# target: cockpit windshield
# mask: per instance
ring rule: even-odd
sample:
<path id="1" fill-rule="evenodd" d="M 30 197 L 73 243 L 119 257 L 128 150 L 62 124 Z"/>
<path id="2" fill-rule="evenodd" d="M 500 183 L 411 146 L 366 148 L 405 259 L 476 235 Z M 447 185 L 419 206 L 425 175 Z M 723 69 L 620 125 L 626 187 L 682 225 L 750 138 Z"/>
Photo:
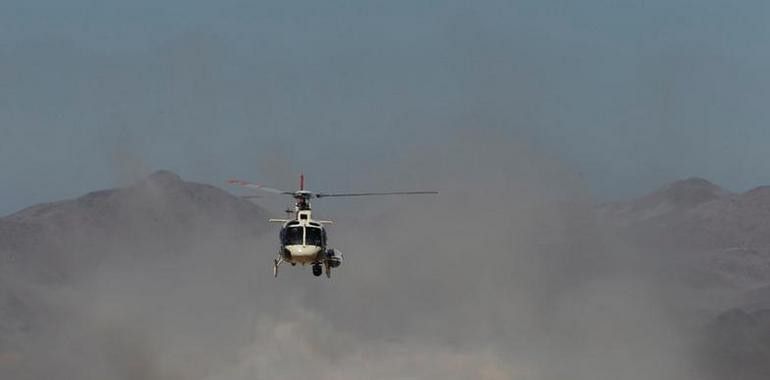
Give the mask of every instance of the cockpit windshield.
<path id="1" fill-rule="evenodd" d="M 324 247 L 325 246 L 326 236 L 325 232 L 322 228 L 316 227 L 290 226 L 281 231 L 281 240 L 283 245 L 310 245 Z"/>
<path id="2" fill-rule="evenodd" d="M 303 227 L 299 226 L 294 227 L 289 227 L 283 230 L 281 238 L 284 245 L 303 245 Z"/>
<path id="3" fill-rule="evenodd" d="M 324 244 L 324 234 L 322 228 L 310 227 L 306 227 L 306 245 L 323 246 Z"/>

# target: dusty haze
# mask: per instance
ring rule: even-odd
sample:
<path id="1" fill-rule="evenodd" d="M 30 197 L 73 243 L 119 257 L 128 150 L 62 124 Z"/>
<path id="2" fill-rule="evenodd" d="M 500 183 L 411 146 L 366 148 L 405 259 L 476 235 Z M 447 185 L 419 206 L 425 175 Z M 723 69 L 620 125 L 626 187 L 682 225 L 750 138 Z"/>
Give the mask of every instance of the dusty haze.
<path id="1" fill-rule="evenodd" d="M 532 379 L 537 380 L 767 378 L 770 347 L 770 241 L 770 191 L 743 192 L 770 181 L 769 143 L 770 31 L 768 1 L 652 0 L 641 2 L 580 1 L 335 1 L 7 0 L 0 1 L 0 173 L 0 280 L 0 379 L 144 379 L 401 378 Z M 231 175 L 290 190 L 303 170 L 312 189 L 322 191 L 439 190 L 437 198 L 325 199 L 314 205 L 318 215 L 339 222 L 330 229 L 331 242 L 347 259 L 329 282 L 298 268 L 285 268 L 277 280 L 270 275 L 278 230 L 263 220 L 280 215 L 287 202 L 266 197 L 251 205 L 218 189 Z M 706 177 L 724 188 L 696 179 L 631 201 L 670 182 L 694 176 Z"/>
<path id="2" fill-rule="evenodd" d="M 675 277 L 656 270 L 664 259 L 626 245 L 599 223 L 579 178 L 558 162 L 520 143 L 496 142 L 494 136 L 464 137 L 454 144 L 397 158 L 395 164 L 362 181 L 380 189 L 400 188 L 398 167 L 425 168 L 421 185 L 442 191 L 439 197 L 364 201 L 323 200 L 325 215 L 339 221 L 330 230 L 331 243 L 345 253 L 346 262 L 331 280 L 313 278 L 308 269 L 284 267 L 278 279 L 271 278 L 270 263 L 275 249 L 277 229 L 258 221 L 251 231 L 236 223 L 235 210 L 207 211 L 206 198 L 174 202 L 167 212 L 185 211 L 183 218 L 214 224 L 174 226 L 178 219 L 165 220 L 161 226 L 180 233 L 160 234 L 144 231 L 144 211 L 109 235 L 77 238 L 107 251 L 85 252 L 83 246 L 60 267 L 77 274 L 56 281 L 34 275 L 45 267 L 16 273 L 11 263 L 2 281 L 30 315 L 14 319 L 26 325 L 16 333 L 0 340 L 6 355 L 0 368 L 9 378 L 120 379 L 231 379 L 319 377 L 325 379 L 396 378 L 525 379 L 699 379 L 694 316 L 678 308 L 686 289 Z M 131 198 L 166 204 L 192 189 L 178 193 L 138 186 Z M 62 252 L 48 252 L 47 258 L 62 260 Z M 139 231 L 140 242 L 124 231 Z M 68 235 L 79 231 L 78 225 L 69 225 Z M 77 258 L 98 259 L 97 265 Z"/>

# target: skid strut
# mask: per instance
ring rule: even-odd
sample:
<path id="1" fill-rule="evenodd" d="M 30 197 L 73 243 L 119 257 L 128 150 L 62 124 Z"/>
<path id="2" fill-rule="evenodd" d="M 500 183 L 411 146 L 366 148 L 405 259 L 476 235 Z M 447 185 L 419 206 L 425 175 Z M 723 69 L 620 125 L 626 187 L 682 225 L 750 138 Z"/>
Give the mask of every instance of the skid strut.
<path id="1" fill-rule="evenodd" d="M 278 268 L 280 264 L 284 262 L 283 257 L 274 259 L 274 263 L 273 270 L 274 277 L 277 277 L 278 273 Z"/>

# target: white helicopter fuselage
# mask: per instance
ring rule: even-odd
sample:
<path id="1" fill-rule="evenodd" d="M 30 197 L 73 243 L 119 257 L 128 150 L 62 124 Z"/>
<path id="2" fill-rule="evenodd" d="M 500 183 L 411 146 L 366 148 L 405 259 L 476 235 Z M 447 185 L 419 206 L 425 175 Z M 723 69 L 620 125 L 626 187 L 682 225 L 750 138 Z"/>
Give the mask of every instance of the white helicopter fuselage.
<path id="1" fill-rule="evenodd" d="M 288 245 L 283 247 L 288 251 L 288 254 L 282 256 L 284 257 L 284 261 L 297 264 L 306 264 L 320 261 L 319 254 L 323 252 L 323 248 L 318 246 L 296 245 Z"/>
<path id="2" fill-rule="evenodd" d="M 302 210 L 296 212 L 296 219 L 288 220 L 282 220 L 270 219 L 274 222 L 283 222 L 280 234 L 281 247 L 279 252 L 284 262 L 292 264 L 313 264 L 320 263 L 327 259 L 326 231 L 323 225 L 331 221 L 318 221 L 311 219 L 311 210 Z"/>

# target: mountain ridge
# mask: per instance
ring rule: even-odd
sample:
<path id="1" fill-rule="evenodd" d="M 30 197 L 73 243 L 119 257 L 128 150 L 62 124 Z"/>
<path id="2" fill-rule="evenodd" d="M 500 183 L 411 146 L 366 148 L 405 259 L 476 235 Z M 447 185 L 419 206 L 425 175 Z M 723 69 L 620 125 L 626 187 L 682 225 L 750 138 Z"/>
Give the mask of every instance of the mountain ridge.
<path id="1" fill-rule="evenodd" d="M 98 277 L 98 284 L 113 284 L 116 267 L 123 269 L 134 260 L 143 263 L 126 271 L 126 278 L 116 286 L 141 287 L 127 292 L 143 298 L 142 282 L 152 277 L 164 291 L 158 297 L 158 308 L 174 300 L 179 279 L 185 279 L 184 286 L 192 286 L 210 273 L 208 268 L 225 263 L 251 263 L 243 257 L 253 258 L 254 238 L 267 232 L 267 212 L 258 206 L 211 185 L 188 182 L 170 171 L 158 171 L 130 186 L 94 191 L 77 198 L 34 205 L 0 218 L 0 375 L 4 374 L 2 362 L 22 361 L 30 330 L 47 338 L 48 315 L 66 314 L 71 310 L 60 310 L 57 296 L 81 278 Z M 766 318 L 770 297 L 770 186 L 760 186 L 743 193 L 731 193 L 702 178 L 693 177 L 671 183 L 639 198 L 595 206 L 594 215 L 603 232 L 622 243 L 608 244 L 610 253 L 616 248 L 622 252 L 637 249 L 661 263 L 652 270 L 670 271 L 693 287 L 692 294 L 703 295 L 708 305 L 692 303 L 703 318 L 704 361 L 719 363 L 714 373 L 728 373 L 744 363 L 758 373 L 766 370 L 768 339 L 754 333 L 770 331 L 770 318 Z M 251 265 L 240 265 L 244 272 L 231 273 L 236 264 L 216 272 L 216 279 L 205 286 L 228 280 L 238 284 L 253 273 Z M 183 310 L 200 295 L 192 290 L 189 299 L 176 300 L 176 306 Z M 196 288 L 216 300 L 227 300 L 227 292 L 213 293 Z M 634 273 L 645 269 L 623 262 L 624 269 Z M 274 241 L 266 238 L 261 254 L 272 255 L 268 245 Z M 105 297 L 113 297 L 113 289 L 105 291 Z M 208 328 L 215 325 L 205 321 L 199 325 Z M 721 299 L 726 293 L 731 298 L 726 303 Z M 156 311 L 148 306 L 145 312 L 152 314 Z M 157 271 L 151 276 L 144 276 L 146 271 Z M 692 312 L 693 305 L 680 306 Z M 217 319 L 228 313 L 218 311 Z M 225 302 L 224 311 L 233 307 Z"/>
<path id="2" fill-rule="evenodd" d="M 77 198 L 34 205 L 0 218 L 0 254 L 5 259 L 2 266 L 12 266 L 23 272 L 68 271 L 48 262 L 73 262 L 97 262 L 104 256 L 109 256 L 117 246 L 133 246 L 138 251 L 156 252 L 159 246 L 182 249 L 191 236 L 213 236 L 228 238 L 258 235 L 266 231 L 268 212 L 253 203 L 210 185 L 184 181 L 173 172 L 160 170 L 129 186 L 90 192 Z"/>

